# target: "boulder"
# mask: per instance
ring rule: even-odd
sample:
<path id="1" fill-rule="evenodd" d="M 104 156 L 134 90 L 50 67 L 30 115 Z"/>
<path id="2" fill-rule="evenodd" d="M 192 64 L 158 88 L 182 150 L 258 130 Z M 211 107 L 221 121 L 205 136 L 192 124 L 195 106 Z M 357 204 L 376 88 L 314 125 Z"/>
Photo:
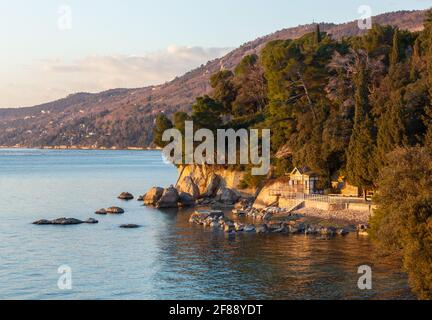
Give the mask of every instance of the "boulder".
<path id="1" fill-rule="evenodd" d="M 247 233 L 251 233 L 256 231 L 256 229 L 254 225 L 246 225 L 243 230 L 243 231 Z"/>
<path id="2" fill-rule="evenodd" d="M 202 196 L 210 198 L 215 197 L 220 187 L 221 182 L 221 178 L 217 175 L 216 174 L 212 174 L 212 176 L 211 176 L 205 192 Z"/>
<path id="3" fill-rule="evenodd" d="M 319 229 L 319 233 L 324 236 L 333 236 L 335 235 L 337 230 L 335 229 L 337 228 L 331 227 L 322 227 Z"/>
<path id="4" fill-rule="evenodd" d="M 349 234 L 349 230 L 346 228 L 342 228 L 337 230 L 337 234 L 341 236 L 345 236 Z"/>
<path id="5" fill-rule="evenodd" d="M 186 193 L 191 195 L 195 200 L 199 198 L 200 196 L 200 192 L 198 187 L 191 176 L 187 176 L 182 179 L 177 186 L 178 191 L 181 193 Z"/>
<path id="6" fill-rule="evenodd" d="M 179 198 L 179 194 L 177 190 L 172 186 L 168 187 L 170 188 L 165 189 L 162 195 L 156 205 L 157 208 L 177 208 L 178 206 Z"/>
<path id="7" fill-rule="evenodd" d="M 107 213 L 106 209 L 100 209 L 96 211 L 95 214 L 100 215 L 107 215 Z"/>
<path id="8" fill-rule="evenodd" d="M 144 196 L 144 204 L 147 205 L 152 205 L 150 206 L 156 205 L 162 196 L 164 192 L 164 189 L 159 187 L 152 187 Z"/>
<path id="9" fill-rule="evenodd" d="M 190 207 L 195 205 L 195 199 L 191 194 L 183 192 L 182 191 L 179 195 L 179 206 L 184 207 Z"/>
<path id="10" fill-rule="evenodd" d="M 139 227 L 141 226 L 134 224 L 124 224 L 120 225 L 120 228 L 127 229 L 141 228 Z"/>
<path id="11" fill-rule="evenodd" d="M 217 192 L 216 199 L 216 200 L 224 204 L 229 205 L 234 205 L 240 198 L 240 197 L 234 190 L 227 188 L 222 188 Z"/>
<path id="12" fill-rule="evenodd" d="M 235 225 L 235 231 L 238 232 L 243 232 L 245 227 L 244 224 L 237 222 L 233 225 Z"/>
<path id="13" fill-rule="evenodd" d="M 131 193 L 127 192 L 122 192 L 118 197 L 118 199 L 125 200 L 132 200 L 134 197 Z"/>
<path id="14" fill-rule="evenodd" d="M 143 202 L 144 200 L 145 195 L 142 195 L 138 197 L 137 200 L 139 202 Z"/>
<path id="15" fill-rule="evenodd" d="M 107 214 L 123 214 L 125 212 L 124 209 L 117 207 L 111 207 L 107 209 L 106 210 Z"/>
<path id="16" fill-rule="evenodd" d="M 259 234 L 265 234 L 269 232 L 269 231 L 266 225 L 265 224 L 256 228 L 256 232 Z"/>

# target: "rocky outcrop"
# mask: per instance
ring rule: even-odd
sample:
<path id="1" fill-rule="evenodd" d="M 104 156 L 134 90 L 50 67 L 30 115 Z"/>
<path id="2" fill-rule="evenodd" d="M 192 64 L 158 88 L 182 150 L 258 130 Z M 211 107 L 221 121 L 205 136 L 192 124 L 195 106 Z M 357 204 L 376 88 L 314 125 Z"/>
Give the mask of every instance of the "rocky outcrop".
<path id="1" fill-rule="evenodd" d="M 221 166 L 213 165 L 211 166 L 207 165 L 187 165 L 179 167 L 179 178 L 176 187 L 180 192 L 186 192 L 194 195 L 198 190 L 200 198 L 205 197 L 214 197 L 217 193 L 221 187 L 237 190 L 239 190 L 239 185 L 244 176 L 244 172 L 231 170 L 225 168 Z M 254 195 L 256 190 L 241 190 L 242 194 L 249 195 L 249 196 Z"/>
<path id="2" fill-rule="evenodd" d="M 238 193 L 231 189 L 225 187 L 221 187 L 223 188 L 220 188 L 215 198 L 215 200 L 223 204 L 228 205 L 234 205 L 239 200 L 241 196 Z"/>
<path id="3" fill-rule="evenodd" d="M 178 203 L 180 199 L 177 189 L 172 186 L 168 187 L 170 188 L 165 189 L 162 195 L 156 205 L 157 208 L 176 208 L 178 207 Z"/>
<path id="4" fill-rule="evenodd" d="M 282 189 L 285 181 L 284 179 L 279 179 L 281 180 L 272 180 L 266 183 L 265 185 L 260 191 L 253 205 L 254 209 L 262 209 L 273 205 L 278 203 L 278 197 L 274 195 L 273 191 L 278 189 L 278 187 Z"/>
<path id="5" fill-rule="evenodd" d="M 72 218 L 57 218 L 59 219 L 49 220 L 44 219 L 33 222 L 33 224 L 38 225 L 70 225 L 89 224 L 97 224 L 98 222 L 97 220 L 90 218 L 88 220 L 84 221 L 78 219 Z"/>
<path id="6" fill-rule="evenodd" d="M 164 192 L 164 189 L 159 187 L 152 187 L 144 196 L 144 204 L 146 205 L 155 206 L 162 196 Z"/>
<path id="7" fill-rule="evenodd" d="M 182 177 L 181 181 L 178 183 L 177 188 L 180 193 L 184 193 L 189 194 L 195 199 L 199 199 L 201 195 L 200 191 L 198 187 L 191 176 L 184 176 L 186 177 Z"/>

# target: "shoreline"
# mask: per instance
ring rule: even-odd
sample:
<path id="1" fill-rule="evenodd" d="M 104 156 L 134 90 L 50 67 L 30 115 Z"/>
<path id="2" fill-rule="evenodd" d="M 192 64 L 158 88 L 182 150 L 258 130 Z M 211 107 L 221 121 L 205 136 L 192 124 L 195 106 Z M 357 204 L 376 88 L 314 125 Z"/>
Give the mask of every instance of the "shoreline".
<path id="1" fill-rule="evenodd" d="M 20 149 L 47 150 L 83 150 L 106 151 L 159 151 L 162 149 L 158 148 L 146 148 L 136 147 L 116 148 L 115 147 L 109 148 L 102 147 L 98 148 L 81 146 L 73 146 L 69 147 L 65 146 L 46 146 L 38 147 L 18 146 L 0 146 L 0 149 Z"/>

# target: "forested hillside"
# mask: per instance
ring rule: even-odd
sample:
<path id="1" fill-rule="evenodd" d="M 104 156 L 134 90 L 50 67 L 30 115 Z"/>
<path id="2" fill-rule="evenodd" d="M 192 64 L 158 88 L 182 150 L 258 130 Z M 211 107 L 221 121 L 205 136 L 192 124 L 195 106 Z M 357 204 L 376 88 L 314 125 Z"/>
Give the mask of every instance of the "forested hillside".
<path id="1" fill-rule="evenodd" d="M 178 110 L 190 111 L 196 97 L 211 93 L 210 76 L 222 69 L 233 70 L 245 55 L 258 54 L 269 41 L 277 40 L 296 39 L 314 30 L 315 25 L 311 24 L 278 31 L 245 44 L 221 58 L 217 59 L 165 84 L 151 87 L 134 89 L 116 89 L 96 94 L 84 93 L 73 94 L 63 99 L 34 107 L 14 109 L 0 109 L 0 145 L 9 146 L 19 145 L 29 147 L 52 146 L 121 147 L 132 146 L 143 147 L 150 146 L 152 141 L 152 133 L 155 117 L 162 112 L 170 116 Z M 381 15 L 373 18 L 376 23 L 397 26 L 402 30 L 418 30 L 423 28 L 424 11 L 403 11 Z M 326 32 L 333 39 L 340 39 L 345 36 L 356 36 L 366 32 L 359 29 L 356 21 L 339 25 L 328 23 L 320 23 L 321 31 Z"/>

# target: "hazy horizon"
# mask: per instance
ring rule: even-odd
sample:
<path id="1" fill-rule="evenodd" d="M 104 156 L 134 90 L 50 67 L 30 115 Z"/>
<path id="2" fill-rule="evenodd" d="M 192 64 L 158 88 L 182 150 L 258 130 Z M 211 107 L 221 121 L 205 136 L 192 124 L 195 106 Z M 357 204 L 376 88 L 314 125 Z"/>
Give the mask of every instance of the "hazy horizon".
<path id="1" fill-rule="evenodd" d="M 233 4 L 225 0 L 215 3 L 191 0 L 186 4 L 168 0 L 158 2 L 133 0 L 121 3 L 110 1 L 95 1 L 91 3 L 80 0 L 66 2 L 54 0 L 38 3 L 22 0 L 0 5 L 0 11 L 4 15 L 0 21 L 0 33 L 7 42 L 7 50 L 0 50 L 0 108 L 28 107 L 56 100 L 77 92 L 97 92 L 117 88 L 136 88 L 161 84 L 185 73 L 213 59 L 218 58 L 244 43 L 282 29 L 315 22 L 325 22 L 342 23 L 359 19 L 358 7 L 367 3 L 355 0 L 335 1 L 331 5 L 316 1 L 287 1 L 277 0 L 265 2 L 254 0 L 247 3 L 240 1 Z M 370 4 L 373 15 L 402 10 L 413 10 L 426 9 L 432 6 L 432 0 L 401 1 L 397 0 L 381 0 Z"/>

